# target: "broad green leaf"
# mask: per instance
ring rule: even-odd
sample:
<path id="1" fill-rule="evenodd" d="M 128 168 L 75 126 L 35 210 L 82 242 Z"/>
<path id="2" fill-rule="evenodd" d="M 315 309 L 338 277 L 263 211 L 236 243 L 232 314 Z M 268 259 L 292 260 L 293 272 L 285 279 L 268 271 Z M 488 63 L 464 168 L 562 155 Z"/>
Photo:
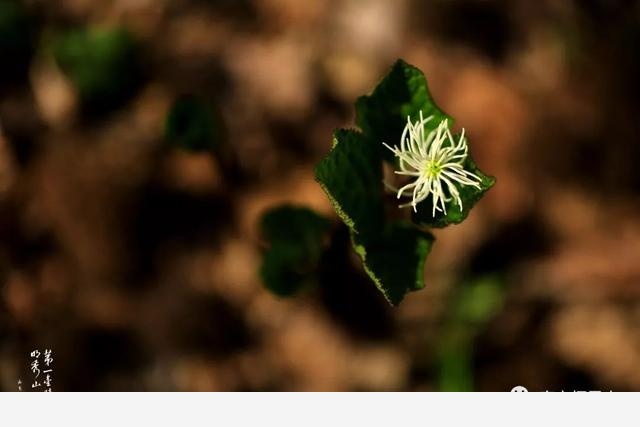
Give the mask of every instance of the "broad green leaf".
<path id="1" fill-rule="evenodd" d="M 288 296 L 294 294 L 306 285 L 312 282 L 322 253 L 327 233 L 330 227 L 330 221 L 307 208 L 284 205 L 270 210 L 262 216 L 260 227 L 262 236 L 270 246 L 264 254 L 260 273 L 265 286 L 273 293 L 280 296 Z"/>
<path id="2" fill-rule="evenodd" d="M 196 97 L 190 96 L 186 96 L 175 101 L 167 115 L 165 126 L 165 138 L 170 144 L 183 149 L 193 151 L 214 151 L 217 149 L 224 138 L 224 132 L 222 123 L 219 117 L 208 103 Z"/>
<path id="3" fill-rule="evenodd" d="M 381 160 L 378 151 L 365 141 L 361 133 L 353 130 L 337 130 L 334 135 L 334 146 L 328 155 L 317 165 L 315 170 L 316 178 L 330 200 L 339 216 L 351 230 L 362 238 L 366 238 L 370 235 L 377 235 L 384 227 L 384 210 L 382 200 L 382 177 Z"/>
<path id="4" fill-rule="evenodd" d="M 338 214 L 351 230 L 353 246 L 363 261 L 365 270 L 388 301 L 392 304 L 398 304 L 407 292 L 424 287 L 423 275 L 424 261 L 430 249 L 433 237 L 408 223 L 387 223 L 384 216 L 382 189 L 381 158 L 374 146 L 366 143 L 361 133 L 349 130 L 338 130 L 334 136 L 334 145 L 328 156 L 320 162 L 316 169 L 316 177 L 327 194 Z"/>
<path id="5" fill-rule="evenodd" d="M 412 220 L 421 226 L 440 228 L 448 225 L 461 223 L 468 215 L 471 210 L 484 194 L 487 191 L 495 184 L 495 178 L 486 175 L 480 171 L 469 154 L 465 162 L 464 168 L 469 171 L 479 176 L 482 180 L 480 183 L 480 189 L 470 186 L 458 186 L 463 207 L 462 209 L 457 205 L 453 199 L 446 204 L 446 214 L 437 210 L 433 217 L 433 211 L 432 196 L 417 205 L 417 212 L 412 212 Z"/>
<path id="6" fill-rule="evenodd" d="M 382 160 L 394 160 L 391 151 L 384 149 L 382 142 L 397 146 L 409 118 L 414 122 L 421 117 L 434 116 L 425 126 L 427 130 L 433 130 L 446 118 L 452 126 L 453 120 L 436 105 L 430 94 L 425 76 L 421 71 L 399 59 L 371 94 L 358 99 L 356 105 L 356 122 L 362 131 L 338 130 L 334 135 L 332 151 L 316 166 L 316 177 L 340 217 L 350 229 L 355 250 L 361 256 L 366 271 L 390 303 L 397 304 L 407 292 L 422 288 L 424 262 L 434 238 L 411 223 L 391 222 L 386 218 L 382 181 Z M 482 178 L 481 188 L 465 187 L 460 190 L 464 209 L 459 209 L 450 201 L 446 215 L 437 213 L 432 219 L 431 197 L 418 205 L 418 213 L 411 218 L 419 226 L 442 227 L 452 223 L 459 223 L 466 217 L 473 206 L 494 183 L 494 179 L 481 173 L 469 157 L 465 167 Z M 399 217 L 397 212 L 389 216 Z"/>
<path id="7" fill-rule="evenodd" d="M 399 59 L 393 66 L 389 74 L 380 82 L 371 95 L 360 97 L 356 103 L 356 123 L 362 130 L 369 141 L 380 149 L 387 160 L 392 160 L 391 152 L 383 148 L 382 143 L 384 142 L 390 145 L 398 145 L 408 116 L 414 121 L 418 120 L 421 110 L 425 118 L 432 115 L 435 117 L 425 126 L 429 129 L 434 129 L 443 119 L 448 118 L 452 125 L 452 119 L 436 105 L 431 96 L 424 74 L 419 69 Z"/>
<path id="8" fill-rule="evenodd" d="M 137 45 L 129 32 L 122 28 L 106 29 L 72 30 L 57 36 L 53 43 L 53 54 L 59 66 L 77 88 L 84 107 L 91 112 L 100 112 L 108 110 L 117 106 L 131 97 L 141 81 L 141 74 L 138 60 L 139 56 Z"/>
<path id="9" fill-rule="evenodd" d="M 362 240 L 356 235 L 352 236 L 354 247 L 363 261 L 365 270 L 388 301 L 393 305 L 398 304 L 407 292 L 422 289 L 424 285 L 424 263 L 434 240 L 432 235 L 418 229 L 410 223 L 402 222 L 396 222 L 388 225 L 384 231 L 374 239 Z"/>

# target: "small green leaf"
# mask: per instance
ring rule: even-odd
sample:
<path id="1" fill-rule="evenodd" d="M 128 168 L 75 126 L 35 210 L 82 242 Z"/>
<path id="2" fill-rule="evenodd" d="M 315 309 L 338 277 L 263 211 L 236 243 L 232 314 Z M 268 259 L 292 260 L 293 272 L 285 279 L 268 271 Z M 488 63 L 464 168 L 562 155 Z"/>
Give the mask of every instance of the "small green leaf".
<path id="1" fill-rule="evenodd" d="M 194 96 L 185 96 L 175 101 L 167 115 L 165 126 L 165 137 L 166 141 L 175 146 L 190 151 L 215 151 L 219 146 L 224 138 L 224 133 L 222 121 L 208 103 Z"/>
<path id="2" fill-rule="evenodd" d="M 262 216 L 260 227 L 262 236 L 270 245 L 263 257 L 260 273 L 265 286 L 273 293 L 280 296 L 288 296 L 294 294 L 306 285 L 312 282 L 322 253 L 327 233 L 330 227 L 330 221 L 311 210 L 307 208 L 284 205 L 270 210 Z"/>
<path id="3" fill-rule="evenodd" d="M 283 297 L 294 295 L 300 290 L 308 285 L 311 274 L 309 260 L 298 249 L 295 245 L 285 243 L 275 245 L 264 253 L 261 266 L 260 273 L 263 282 L 266 288 L 274 294 Z"/>
<path id="4" fill-rule="evenodd" d="M 130 33 L 123 28 L 107 29 L 71 30 L 56 37 L 53 42 L 53 54 L 57 63 L 77 88 L 83 105 L 92 112 L 102 112 L 118 106 L 130 98 L 137 88 L 141 80 L 141 75 L 138 58 L 139 54 L 137 45 Z"/>
<path id="5" fill-rule="evenodd" d="M 316 179 L 324 190 L 339 216 L 354 233 L 364 236 L 379 234 L 384 227 L 384 210 L 382 200 L 382 176 L 381 161 L 378 151 L 365 141 L 361 133 L 353 130 L 337 130 L 334 135 L 334 145 L 331 151 L 315 168 Z"/>
<path id="6" fill-rule="evenodd" d="M 309 208 L 286 205 L 282 205 L 271 209 L 263 214 L 260 225 L 261 235 L 265 240 L 273 242 L 288 242 L 298 244 L 302 243 L 305 247 L 314 247 L 318 246 L 323 234 L 327 231 L 330 225 L 330 221 Z"/>
<path id="7" fill-rule="evenodd" d="M 421 226 L 428 227 L 442 228 L 448 225 L 461 223 L 466 218 L 473 207 L 480 199 L 495 183 L 495 178 L 484 174 L 478 168 L 469 154 L 464 165 L 464 169 L 473 173 L 481 178 L 480 189 L 472 186 L 458 186 L 463 207 L 461 210 L 453 198 L 446 205 L 446 214 L 437 210 L 433 217 L 433 211 L 432 196 L 417 205 L 417 212 L 412 212 L 412 220 Z"/>
<path id="8" fill-rule="evenodd" d="M 452 119 L 436 105 L 430 94 L 425 76 L 418 68 L 408 64 L 402 60 L 398 60 L 394 65 L 388 75 L 380 82 L 371 95 L 360 97 L 356 103 L 356 124 L 361 128 L 368 140 L 383 151 L 383 142 L 393 146 L 399 142 L 408 117 L 413 121 L 418 120 L 421 110 L 424 117 L 435 116 L 432 120 L 426 124 L 426 128 L 430 130 L 435 128 L 443 119 L 448 118 L 452 124 Z M 387 160 L 392 160 L 392 155 L 390 151 L 384 149 L 383 154 Z"/>
<path id="9" fill-rule="evenodd" d="M 424 263 L 434 240 L 432 235 L 418 229 L 409 223 L 403 222 L 391 223 L 377 238 L 363 241 L 356 235 L 352 236 L 354 247 L 362 259 L 367 273 L 388 301 L 393 305 L 397 305 L 407 292 L 418 290 L 424 288 Z"/>

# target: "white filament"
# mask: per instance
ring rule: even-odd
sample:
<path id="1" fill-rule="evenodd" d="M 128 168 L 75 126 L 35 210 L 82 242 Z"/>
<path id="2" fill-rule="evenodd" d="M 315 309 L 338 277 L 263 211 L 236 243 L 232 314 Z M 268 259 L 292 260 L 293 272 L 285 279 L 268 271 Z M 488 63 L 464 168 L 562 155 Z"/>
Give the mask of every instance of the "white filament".
<path id="1" fill-rule="evenodd" d="M 446 203 L 452 200 L 462 209 L 462 202 L 457 185 L 464 186 L 472 186 L 480 189 L 481 177 L 465 170 L 463 166 L 468 154 L 468 148 L 464 128 L 457 142 L 455 142 L 449 128 L 447 119 L 442 120 L 436 129 L 429 131 L 425 136 L 425 124 L 432 120 L 433 116 L 424 118 L 421 111 L 419 120 L 412 124 L 409 116 L 401 137 L 400 148 L 383 143 L 399 160 L 399 169 L 396 174 L 415 178 L 416 179 L 397 190 L 397 198 L 412 196 L 411 202 L 398 206 L 402 208 L 410 206 L 417 212 L 417 204 L 426 199 L 431 195 L 433 204 L 432 217 L 438 210 L 446 214 Z"/>

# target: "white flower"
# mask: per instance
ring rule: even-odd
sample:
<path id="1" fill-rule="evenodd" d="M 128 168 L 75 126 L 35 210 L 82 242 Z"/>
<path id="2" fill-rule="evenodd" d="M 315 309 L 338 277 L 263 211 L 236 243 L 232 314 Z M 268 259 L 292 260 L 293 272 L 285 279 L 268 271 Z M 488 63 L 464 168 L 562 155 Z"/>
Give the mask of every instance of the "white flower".
<path id="1" fill-rule="evenodd" d="M 400 148 L 382 143 L 392 151 L 399 160 L 399 170 L 394 172 L 399 175 L 407 176 L 416 179 L 397 190 L 397 198 L 411 195 L 411 202 L 401 205 L 400 208 L 411 206 L 417 213 L 417 204 L 432 195 L 433 208 L 432 217 L 438 211 L 446 213 L 446 203 L 453 199 L 462 211 L 462 203 L 458 186 L 472 186 L 480 189 L 481 178 L 462 168 L 468 154 L 468 145 L 463 130 L 456 144 L 449 128 L 447 119 L 442 120 L 436 128 L 425 134 L 425 124 L 432 120 L 433 116 L 424 118 L 421 111 L 419 121 L 412 123 L 409 117 L 401 137 Z"/>

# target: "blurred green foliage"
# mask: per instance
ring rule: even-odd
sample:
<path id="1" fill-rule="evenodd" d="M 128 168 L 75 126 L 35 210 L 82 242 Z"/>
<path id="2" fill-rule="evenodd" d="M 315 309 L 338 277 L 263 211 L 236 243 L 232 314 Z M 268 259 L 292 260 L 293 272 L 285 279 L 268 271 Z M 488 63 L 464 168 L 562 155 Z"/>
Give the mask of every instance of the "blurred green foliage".
<path id="1" fill-rule="evenodd" d="M 279 296 L 288 296 L 296 293 L 305 287 L 313 284 L 319 261 L 323 252 L 328 231 L 330 227 L 330 221 L 308 208 L 283 205 L 272 209 L 263 214 L 260 225 L 261 235 L 270 246 L 264 254 L 260 271 L 263 282 L 270 291 Z"/>
<path id="2" fill-rule="evenodd" d="M 142 80 L 138 45 L 131 34 L 124 28 L 117 27 L 108 29 L 99 28 L 85 29 L 73 29 L 56 36 L 52 43 L 53 54 L 57 63 L 61 69 L 69 78 L 78 90 L 83 106 L 88 113 L 101 113 L 114 109 L 130 99 L 134 95 Z"/>
<path id="3" fill-rule="evenodd" d="M 448 310 L 443 332 L 438 348 L 437 362 L 440 388 L 441 391 L 474 391 L 474 369 L 473 365 L 475 340 L 492 318 L 496 315 L 503 305 L 504 295 L 504 286 L 503 281 L 499 275 L 489 275 L 469 280 L 463 283 L 455 290 Z"/>
<path id="4" fill-rule="evenodd" d="M 218 151 L 225 139 L 225 133 L 223 124 L 219 114 L 209 103 L 195 96 L 184 96 L 175 101 L 166 117 L 165 126 L 165 140 L 173 146 L 190 151 Z"/>

